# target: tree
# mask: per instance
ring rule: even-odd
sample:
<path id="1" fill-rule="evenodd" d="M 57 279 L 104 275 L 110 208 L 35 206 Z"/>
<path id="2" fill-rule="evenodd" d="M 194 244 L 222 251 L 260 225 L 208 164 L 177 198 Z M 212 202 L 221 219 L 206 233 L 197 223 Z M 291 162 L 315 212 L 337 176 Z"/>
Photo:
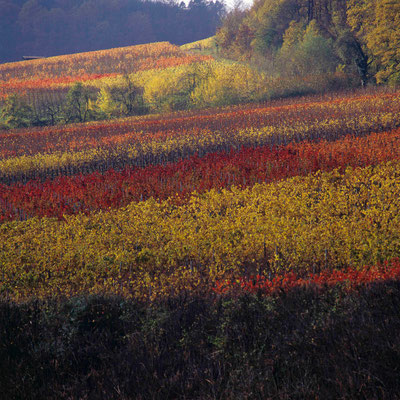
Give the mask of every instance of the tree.
<path id="1" fill-rule="evenodd" d="M 306 27 L 301 23 L 291 22 L 289 27 L 284 34 L 284 42 L 277 56 L 277 61 L 278 69 L 281 75 L 299 75 L 303 76 L 308 75 L 315 74 L 319 75 L 335 71 L 338 64 L 338 60 L 335 54 L 332 39 L 328 39 L 322 36 L 319 31 L 315 20 L 312 20 Z"/>
<path id="2" fill-rule="evenodd" d="M 49 56 L 118 47 L 151 42 L 166 41 L 176 44 L 182 44 L 202 39 L 214 35 L 225 9 L 222 1 L 196 0 L 190 2 L 189 7 L 183 7 L 172 1 L 110 0 L 0 0 L 0 37 L 8 39 L 0 41 L 0 61 L 19 61 L 23 55 L 38 55 Z"/>
<path id="3" fill-rule="evenodd" d="M 346 66 L 350 68 L 354 66 L 356 69 L 361 81 L 361 86 L 365 86 L 370 77 L 370 69 L 371 61 L 367 53 L 367 49 L 365 49 L 361 42 L 349 29 L 345 28 L 339 34 L 336 40 L 335 45 L 336 51 L 341 60 Z"/>
<path id="4" fill-rule="evenodd" d="M 20 9 L 12 0 L 0 0 L 0 36 L 3 40 L 0 40 L 0 56 L 1 62 L 11 61 L 15 55 L 16 49 L 19 43 L 19 33 L 15 21 L 17 20 Z"/>
<path id="5" fill-rule="evenodd" d="M 378 83 L 387 81 L 400 83 L 400 2 L 397 0 L 377 0 L 375 7 L 375 21 L 373 29 L 367 35 L 367 45 L 371 52 L 376 58 L 379 68 L 376 74 L 376 78 Z"/>
<path id="6" fill-rule="evenodd" d="M 119 112 L 117 103 L 115 102 L 111 93 L 111 91 L 110 87 L 102 87 L 96 101 L 96 105 L 98 108 L 99 112 L 105 116 L 106 118 L 110 118 L 116 115 L 118 115 Z"/>
<path id="7" fill-rule="evenodd" d="M 240 44 L 236 43 L 237 39 L 237 34 L 239 31 L 243 21 L 246 15 L 246 11 L 242 10 L 240 6 L 236 6 L 233 10 L 226 15 L 223 21 L 223 25 L 217 30 L 216 35 L 216 43 L 218 48 L 222 49 L 222 53 L 226 55 L 232 55 L 234 56 L 243 51 L 240 46 Z"/>
<path id="8" fill-rule="evenodd" d="M 122 107 L 122 112 L 126 115 L 142 114 L 144 112 L 143 97 L 143 88 L 136 86 L 132 80 L 129 75 L 125 74 L 123 78 L 123 85 L 119 87 L 115 87 L 112 93 L 113 98 L 121 103 Z"/>
<path id="9" fill-rule="evenodd" d="M 359 74 L 361 85 L 366 85 L 369 78 L 369 68 L 371 63 L 369 57 L 368 52 L 361 37 L 359 37 L 351 31 L 348 21 L 349 18 L 348 13 L 351 1 L 343 0 L 310 0 L 307 5 L 308 9 L 308 15 L 314 19 L 323 37 L 330 38 L 333 42 L 335 52 L 340 59 L 347 72 Z M 355 0 L 356 8 L 365 0 Z"/>
<path id="10" fill-rule="evenodd" d="M 282 46 L 283 40 L 283 36 L 291 21 L 300 21 L 305 18 L 301 0 L 265 0 L 263 5 L 256 10 L 251 22 L 249 20 L 249 26 L 253 29 L 255 37 L 252 43 L 252 46 L 255 52 L 260 54 L 264 54 L 277 51 Z"/>
<path id="11" fill-rule="evenodd" d="M 76 82 L 71 88 L 68 92 L 66 97 L 66 101 L 64 109 L 64 117 L 66 123 L 75 122 L 84 122 L 88 120 L 93 114 L 90 107 L 90 101 L 92 97 L 88 88 L 84 87 L 81 82 Z"/>
<path id="12" fill-rule="evenodd" d="M 369 57 L 368 63 L 373 65 L 375 69 L 375 76 L 378 82 L 400 82 L 400 2 L 397 0 L 350 0 L 348 6 L 348 20 L 351 31 L 363 44 Z"/>
<path id="13" fill-rule="evenodd" d="M 14 94 L 7 97 L 4 105 L 1 110 L 0 117 L 0 123 L 3 127 L 7 129 L 11 129 L 25 127 L 32 125 L 32 109 L 26 102 L 23 98 Z"/>
<path id="14" fill-rule="evenodd" d="M 147 111 L 143 100 L 143 88 L 135 85 L 129 75 L 124 75 L 123 80 L 121 84 L 102 88 L 97 99 L 96 104 L 100 112 L 109 117 L 107 118 L 125 115 L 139 115 L 144 113 Z"/>

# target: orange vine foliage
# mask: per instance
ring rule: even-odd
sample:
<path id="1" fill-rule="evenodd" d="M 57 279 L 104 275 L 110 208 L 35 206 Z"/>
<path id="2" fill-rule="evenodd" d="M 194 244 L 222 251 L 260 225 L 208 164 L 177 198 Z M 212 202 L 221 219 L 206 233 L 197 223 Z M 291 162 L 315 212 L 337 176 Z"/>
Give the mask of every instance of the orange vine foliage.
<path id="1" fill-rule="evenodd" d="M 86 123 L 57 127 L 31 128 L 10 132 L 0 133 L 0 155 L 3 159 L 23 155 L 61 151 L 79 151 L 87 149 L 113 147 L 120 145 L 158 141 L 164 141 L 169 138 L 180 137 L 188 138 L 187 142 L 196 138 L 198 142 L 207 136 L 206 142 L 211 143 L 218 132 L 226 138 L 227 145 L 219 146 L 218 150 L 228 150 L 234 146 L 233 140 L 242 143 L 236 137 L 239 131 L 253 131 L 263 128 L 278 129 L 282 139 L 274 138 L 274 145 L 304 139 L 304 131 L 311 133 L 307 139 L 321 139 L 324 133 L 331 131 L 329 139 L 336 139 L 343 135 L 352 134 L 357 135 L 361 134 L 360 120 L 367 129 L 366 133 L 392 129 L 398 126 L 396 116 L 400 111 L 400 92 L 391 93 L 363 93 L 343 95 L 332 98 L 321 97 L 311 97 L 302 99 L 297 103 L 277 101 L 270 104 L 249 105 L 218 108 L 193 112 L 183 112 L 154 116 L 136 117 L 119 120 Z M 198 151 L 201 143 L 196 143 Z M 205 148 L 202 154 L 209 152 Z"/>
<path id="2" fill-rule="evenodd" d="M 21 94 L 31 90 L 44 88 L 55 89 L 78 81 L 83 82 L 92 81 L 106 77 L 112 77 L 120 74 L 137 72 L 142 70 L 160 68 L 164 68 L 208 60 L 209 56 L 187 54 L 178 47 L 167 42 L 160 42 L 156 43 L 140 45 L 66 55 L 34 60 L 0 64 L 0 99 L 17 92 Z"/>
<path id="3" fill-rule="evenodd" d="M 188 289 L 208 290 L 217 281 L 256 274 L 276 276 L 296 272 L 298 277 L 288 274 L 281 283 L 285 287 L 313 272 L 343 269 L 342 273 L 319 275 L 320 283 L 352 279 L 358 282 L 371 280 L 369 276 L 345 270 L 350 266 L 375 265 L 399 256 L 400 198 L 400 167 L 399 158 L 400 100 L 399 91 L 389 93 L 369 92 L 325 98 L 307 98 L 298 103 L 286 102 L 190 112 L 42 129 L 16 130 L 0 134 L 0 214 L 0 293 L 19 299 L 34 295 L 39 297 L 104 292 L 151 298 Z M 266 278 L 257 278 L 265 288 L 269 287 Z"/>
<path id="4" fill-rule="evenodd" d="M 347 136 L 342 139 L 332 142 L 328 141 L 292 143 L 286 146 L 272 147 L 244 148 L 235 152 L 211 153 L 201 158 L 196 156 L 173 163 L 158 165 L 152 165 L 142 168 L 127 167 L 120 171 L 110 169 L 101 174 L 97 172 L 86 175 L 60 176 L 52 180 L 30 180 L 26 184 L 0 185 L 0 221 L 24 218 L 28 216 L 55 217 L 62 219 L 64 215 L 82 213 L 88 214 L 103 209 L 124 207 L 133 201 L 145 200 L 152 197 L 162 201 L 172 196 L 178 204 L 187 200 L 195 189 L 199 194 L 212 189 L 230 188 L 233 184 L 243 187 L 263 182 L 271 182 L 320 171 L 330 171 L 336 168 L 342 171 L 347 167 L 362 167 L 400 159 L 400 128 L 390 132 L 374 133 L 364 137 Z"/>
<path id="5" fill-rule="evenodd" d="M 278 275 L 271 279 L 263 275 L 257 275 L 249 277 L 242 277 L 216 281 L 213 291 L 218 294 L 240 295 L 244 293 L 257 293 L 269 295 L 285 291 L 304 286 L 314 286 L 318 288 L 335 286 L 339 284 L 345 285 L 349 290 L 354 289 L 359 286 L 381 281 L 396 280 L 400 280 L 400 262 L 397 258 L 374 266 L 366 266 L 360 269 L 350 268 L 339 270 L 327 271 L 302 277 L 293 272 L 282 275 Z"/>

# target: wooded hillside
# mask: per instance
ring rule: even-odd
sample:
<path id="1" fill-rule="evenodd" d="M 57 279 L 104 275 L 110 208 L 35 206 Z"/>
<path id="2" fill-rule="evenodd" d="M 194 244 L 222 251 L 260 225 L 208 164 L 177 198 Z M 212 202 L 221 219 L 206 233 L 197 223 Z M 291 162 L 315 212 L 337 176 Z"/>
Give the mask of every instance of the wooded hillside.
<path id="1" fill-rule="evenodd" d="M 358 74 L 361 83 L 365 84 L 369 81 L 396 83 L 400 81 L 400 2 L 391 0 L 257 0 L 249 11 L 235 9 L 225 18 L 223 26 L 217 33 L 217 42 L 225 56 L 245 60 L 252 60 L 270 71 L 275 71 L 282 75 L 297 75 L 316 74 L 329 71 L 339 71 Z"/>
<path id="2" fill-rule="evenodd" d="M 117 0 L 113 1 L 103 0 L 0 0 L 0 62 L 23 60 L 22 56 L 50 56 L 104 49 L 161 41 L 168 41 L 175 44 L 182 44 L 214 35 L 224 11 L 224 5 L 218 0 L 191 0 L 187 6 L 182 1 L 179 5 L 173 1 L 159 2 L 132 0 Z"/>

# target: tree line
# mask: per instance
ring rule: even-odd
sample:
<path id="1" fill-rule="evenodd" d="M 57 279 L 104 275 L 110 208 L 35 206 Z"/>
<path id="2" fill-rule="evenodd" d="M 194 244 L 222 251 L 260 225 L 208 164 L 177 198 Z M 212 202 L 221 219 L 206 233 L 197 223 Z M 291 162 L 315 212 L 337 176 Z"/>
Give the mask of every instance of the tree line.
<path id="1" fill-rule="evenodd" d="M 226 16 L 222 26 L 217 33 L 217 43 L 223 55 L 236 59 L 249 60 L 272 73 L 283 76 L 288 75 L 301 76 L 335 71 L 357 75 L 362 86 L 370 82 L 383 83 L 400 83 L 400 2 L 391 0 L 256 0 L 250 10 L 235 9 Z"/>
<path id="2" fill-rule="evenodd" d="M 47 90 L 35 90 L 22 95 L 13 94 L 0 101 L 0 129 L 10 129 L 33 126 L 56 125 L 109 119 L 146 114 L 224 106 L 237 104 L 268 101 L 272 99 L 319 93 L 347 88 L 353 84 L 351 77 L 325 73 L 323 81 L 317 76 L 307 80 L 300 80 L 290 77 L 284 79 L 271 77 L 266 73 L 258 71 L 247 63 L 231 62 L 227 60 L 214 60 L 160 69 L 142 71 L 132 74 L 122 75 L 115 79 L 89 83 L 76 82 L 68 88 L 55 88 Z"/>
<path id="3" fill-rule="evenodd" d="M 24 56 L 51 56 L 111 48 L 152 42 L 167 41 L 178 45 L 213 36 L 226 9 L 220 0 L 192 0 L 186 5 L 182 1 L 179 5 L 174 0 L 160 1 L 120 0 L 111 1 L 105 0 L 0 0 L 0 62 L 19 61 Z"/>
<path id="4" fill-rule="evenodd" d="M 145 114 L 148 110 L 143 100 L 143 89 L 135 85 L 126 74 L 121 84 L 99 90 L 92 87 L 85 86 L 80 82 L 73 84 L 65 95 L 42 97 L 40 101 L 32 102 L 26 97 L 15 94 L 8 96 L 0 109 L 0 129 L 10 129 L 34 126 L 41 126 L 82 122 L 134 115 Z"/>

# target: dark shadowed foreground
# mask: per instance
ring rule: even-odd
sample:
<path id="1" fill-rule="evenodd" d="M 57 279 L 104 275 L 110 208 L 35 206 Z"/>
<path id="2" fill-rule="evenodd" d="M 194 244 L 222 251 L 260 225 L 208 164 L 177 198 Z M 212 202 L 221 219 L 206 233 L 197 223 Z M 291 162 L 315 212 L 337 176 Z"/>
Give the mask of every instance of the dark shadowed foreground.
<path id="1" fill-rule="evenodd" d="M 0 385 L 3 399 L 268 399 L 397 399 L 400 392 L 400 282 L 388 282 L 366 286 L 350 291 L 343 286 L 328 288 L 304 287 L 271 297 L 260 295 L 223 296 L 207 295 L 201 296 L 185 295 L 147 304 L 115 297 L 77 297 L 66 300 L 31 301 L 19 304 L 3 300 L 0 304 Z"/>

